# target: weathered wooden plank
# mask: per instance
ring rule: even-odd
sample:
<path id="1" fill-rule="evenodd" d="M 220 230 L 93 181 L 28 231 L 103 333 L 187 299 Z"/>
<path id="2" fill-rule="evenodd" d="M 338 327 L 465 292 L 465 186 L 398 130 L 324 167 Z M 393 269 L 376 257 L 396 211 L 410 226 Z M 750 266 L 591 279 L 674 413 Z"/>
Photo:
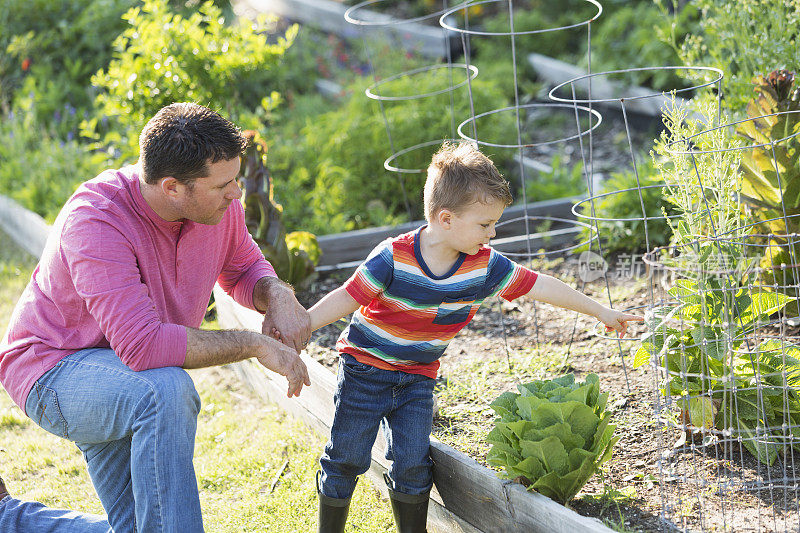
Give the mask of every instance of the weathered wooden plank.
<path id="1" fill-rule="evenodd" d="M 27 252 L 36 257 L 40 257 L 43 250 L 49 233 L 50 227 L 41 216 L 26 209 L 7 197 L 0 195 L 0 224 L 11 239 Z"/>
<path id="2" fill-rule="evenodd" d="M 322 253 L 319 264 L 324 266 L 363 260 L 371 249 L 385 239 L 413 230 L 424 224 L 426 221 L 419 220 L 396 226 L 387 226 L 319 236 L 317 237 Z M 525 222 L 511 223 L 507 222 L 525 215 L 532 217 L 554 217 L 570 220 L 575 218 L 571 210 L 578 198 L 564 198 L 530 203 L 525 206 L 517 205 L 507 208 L 500 219 L 497 230 L 498 238 L 510 237 L 520 234 Z"/>
<path id="3" fill-rule="evenodd" d="M 356 12 L 358 20 L 368 21 L 371 25 L 355 25 L 345 20 L 344 14 L 349 6 L 342 3 L 329 0 L 237 0 L 235 4 L 238 14 L 247 15 L 254 13 L 272 13 L 293 21 L 309 25 L 348 38 L 360 38 L 365 31 L 369 37 L 391 38 L 392 42 L 409 51 L 414 51 L 430 58 L 446 57 L 445 40 L 445 30 L 438 26 L 419 23 L 399 23 L 391 17 L 368 9 L 361 9 Z"/>
<path id="4" fill-rule="evenodd" d="M 541 495 L 529 493 L 520 485 L 499 479 L 495 474 L 461 452 L 432 439 L 431 452 L 433 463 L 434 488 L 429 513 L 429 528 L 432 532 L 495 533 L 523 532 L 542 533 L 573 533 L 580 531 L 607 533 L 612 531 L 597 521 L 583 517 Z M 273 401 L 323 435 L 328 435 L 333 416 L 333 398 L 336 382 L 334 374 L 318 363 L 303 354 L 303 359 L 308 367 L 312 383 L 311 387 L 304 388 L 299 397 L 292 399 L 286 398 L 286 382 L 284 378 L 264 369 L 251 360 L 234 365 L 249 384 L 266 399 Z M 260 330 L 262 317 L 259 313 L 240 306 L 218 287 L 214 291 L 220 325 L 224 327 Z M 380 434 L 372 450 L 372 466 L 366 475 L 385 496 L 386 490 L 382 477 L 388 466 L 385 456 L 385 442 Z"/>

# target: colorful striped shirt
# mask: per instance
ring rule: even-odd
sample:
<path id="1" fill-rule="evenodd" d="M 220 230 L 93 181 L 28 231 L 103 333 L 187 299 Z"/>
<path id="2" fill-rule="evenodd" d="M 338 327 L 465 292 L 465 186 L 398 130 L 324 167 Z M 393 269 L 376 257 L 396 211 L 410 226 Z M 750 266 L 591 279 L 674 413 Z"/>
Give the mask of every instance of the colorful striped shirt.
<path id="1" fill-rule="evenodd" d="M 439 359 L 456 333 L 469 323 L 485 298 L 496 295 L 510 301 L 529 292 L 537 279 L 536 273 L 510 260 L 487 245 L 474 255 L 461 254 L 449 272 L 441 276 L 433 276 L 421 255 L 419 237 L 423 227 L 386 241 L 377 246 L 344 285 L 345 289 L 361 306 L 354 314 L 350 323 L 337 342 L 338 352 L 352 354 L 358 361 L 380 368 L 424 375 L 435 378 L 439 367 Z"/>

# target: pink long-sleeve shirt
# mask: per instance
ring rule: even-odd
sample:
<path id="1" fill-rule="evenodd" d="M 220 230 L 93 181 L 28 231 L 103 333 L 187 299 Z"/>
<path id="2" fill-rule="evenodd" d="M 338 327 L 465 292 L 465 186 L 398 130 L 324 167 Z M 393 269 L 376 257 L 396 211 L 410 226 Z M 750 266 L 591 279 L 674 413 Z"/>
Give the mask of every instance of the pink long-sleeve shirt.
<path id="1" fill-rule="evenodd" d="M 14 310 L 0 348 L 0 382 L 22 410 L 34 382 L 64 357 L 79 350 L 92 347 L 111 347 L 128 367 L 136 371 L 161 367 L 183 365 L 187 349 L 187 327 L 197 327 L 201 324 L 215 281 L 241 305 L 253 308 L 253 290 L 258 279 L 276 274 L 247 231 L 241 202 L 232 202 L 219 225 L 205 225 L 185 220 L 169 222 L 158 216 L 143 198 L 139 186 L 139 170 L 136 165 L 117 170 L 109 170 L 80 186 L 61 211 L 50 233 L 43 254 Z"/>

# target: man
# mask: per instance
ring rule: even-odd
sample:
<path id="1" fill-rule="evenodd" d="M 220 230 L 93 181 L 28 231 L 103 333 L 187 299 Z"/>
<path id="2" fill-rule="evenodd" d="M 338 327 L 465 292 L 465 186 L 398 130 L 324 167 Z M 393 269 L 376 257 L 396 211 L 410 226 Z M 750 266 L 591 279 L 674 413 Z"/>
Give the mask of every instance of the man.
<path id="1" fill-rule="evenodd" d="M 203 530 L 197 486 L 192 462 L 199 398 L 185 369 L 214 366 L 255 357 L 263 366 L 288 377 L 288 396 L 299 395 L 303 385 L 310 385 L 307 369 L 298 354 L 310 335 L 308 315 L 289 286 L 279 281 L 247 231 L 236 177 L 246 140 L 232 123 L 203 106 L 178 102 L 161 109 L 147 124 L 140 135 L 140 159 L 136 165 L 106 172 L 83 184 L 66 204 L 56 220 L 39 263 L 15 309 L 0 350 L 0 382 L 26 414 L 46 430 L 75 442 L 85 457 L 92 481 L 109 518 L 97 531 L 129 532 L 191 532 Z M 241 304 L 265 313 L 262 332 L 281 331 L 284 344 L 264 334 L 245 331 L 203 331 L 199 329 L 215 281 Z M 8 498 L 0 500 L 0 530 L 48 531 L 56 518 L 46 513 L 29 513 L 23 528 L 19 501 Z"/>

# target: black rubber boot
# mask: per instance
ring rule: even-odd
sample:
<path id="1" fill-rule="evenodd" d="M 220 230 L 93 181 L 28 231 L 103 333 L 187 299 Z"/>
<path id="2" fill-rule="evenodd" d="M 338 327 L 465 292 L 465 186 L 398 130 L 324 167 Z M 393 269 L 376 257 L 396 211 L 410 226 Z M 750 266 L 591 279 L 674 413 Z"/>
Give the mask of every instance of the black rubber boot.
<path id="1" fill-rule="evenodd" d="M 318 533 L 343 533 L 345 526 L 351 498 L 333 498 L 322 494 L 319 483 L 321 471 L 318 471 L 316 478 L 317 491 L 319 499 L 319 520 Z"/>
<path id="2" fill-rule="evenodd" d="M 411 495 L 394 491 L 391 487 L 391 482 L 385 474 L 384 478 L 389 488 L 388 490 L 396 526 L 399 533 L 427 533 L 426 525 L 427 523 L 427 513 L 430 496 L 430 491 L 417 495 Z"/>

